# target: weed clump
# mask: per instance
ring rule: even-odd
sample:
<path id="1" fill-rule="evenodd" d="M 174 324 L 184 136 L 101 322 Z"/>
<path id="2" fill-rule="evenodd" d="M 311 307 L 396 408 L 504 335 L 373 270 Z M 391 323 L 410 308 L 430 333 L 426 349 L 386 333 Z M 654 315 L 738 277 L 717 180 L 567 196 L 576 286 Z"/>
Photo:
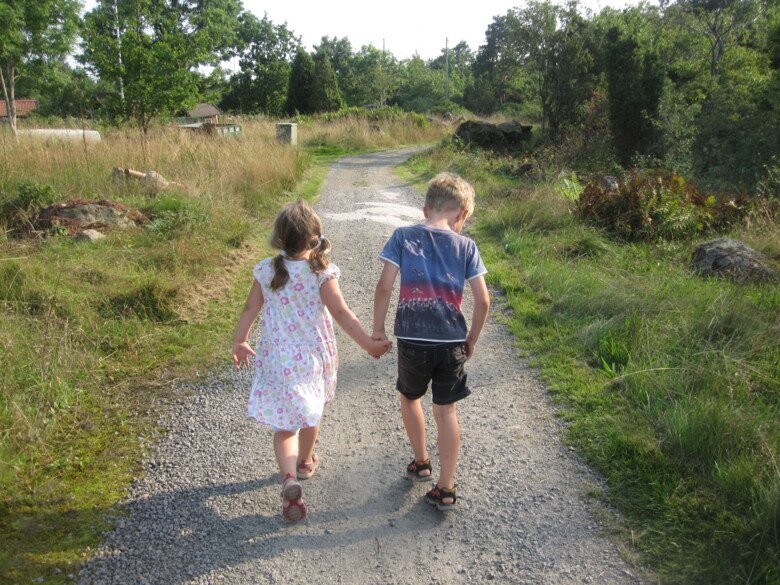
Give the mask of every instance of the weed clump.
<path id="1" fill-rule="evenodd" d="M 604 229 L 616 238 L 627 241 L 645 241 L 686 239 L 714 229 L 735 225 L 749 213 L 751 207 L 747 197 L 726 199 L 704 194 L 680 175 L 632 171 L 615 184 L 600 180 L 591 181 L 581 194 L 576 205 L 576 212 L 583 219 Z"/>

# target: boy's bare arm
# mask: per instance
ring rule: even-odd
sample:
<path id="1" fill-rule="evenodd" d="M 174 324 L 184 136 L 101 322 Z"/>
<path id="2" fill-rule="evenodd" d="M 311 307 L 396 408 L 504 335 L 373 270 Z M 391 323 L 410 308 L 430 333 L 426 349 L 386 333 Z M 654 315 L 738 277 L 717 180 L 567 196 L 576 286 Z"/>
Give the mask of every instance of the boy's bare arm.
<path id="1" fill-rule="evenodd" d="M 399 267 L 389 262 L 384 262 L 384 267 L 377 284 L 375 292 L 373 318 L 373 329 L 372 338 L 377 339 L 387 339 L 385 328 L 385 322 L 396 277 L 399 271 Z"/>
<path id="2" fill-rule="evenodd" d="M 484 276 L 479 276 L 470 280 L 469 283 L 473 299 L 473 310 L 470 330 L 468 333 L 465 345 L 467 357 L 472 357 L 475 352 L 475 348 L 483 327 L 486 321 L 490 305 L 490 296 L 485 281 Z"/>

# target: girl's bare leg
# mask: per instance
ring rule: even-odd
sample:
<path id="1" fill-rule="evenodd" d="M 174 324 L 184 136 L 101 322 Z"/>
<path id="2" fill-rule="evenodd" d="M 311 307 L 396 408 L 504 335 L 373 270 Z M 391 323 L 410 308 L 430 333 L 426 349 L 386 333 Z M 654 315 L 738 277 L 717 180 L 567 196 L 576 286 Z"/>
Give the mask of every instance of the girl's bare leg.
<path id="1" fill-rule="evenodd" d="M 274 449 L 283 482 L 288 473 L 295 477 L 296 475 L 296 469 L 298 457 L 298 440 L 297 433 L 293 431 L 276 431 L 274 434 Z"/>
<path id="2" fill-rule="evenodd" d="M 426 442 L 425 419 L 424 413 L 419 399 L 415 400 L 411 400 L 400 394 L 402 419 L 414 454 L 415 461 L 424 461 L 429 459 Z M 430 471 L 425 470 L 419 473 L 422 477 L 430 474 Z"/>
<path id="3" fill-rule="evenodd" d="M 298 461 L 305 463 L 312 463 L 315 444 L 319 433 L 320 428 L 319 424 L 318 426 L 302 428 L 299 432 L 298 441 Z"/>

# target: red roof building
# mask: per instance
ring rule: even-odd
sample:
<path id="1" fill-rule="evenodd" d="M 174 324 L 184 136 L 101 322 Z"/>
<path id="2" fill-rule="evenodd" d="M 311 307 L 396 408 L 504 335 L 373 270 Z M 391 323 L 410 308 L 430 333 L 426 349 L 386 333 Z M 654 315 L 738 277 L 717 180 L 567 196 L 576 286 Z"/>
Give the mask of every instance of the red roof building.
<path id="1" fill-rule="evenodd" d="M 37 100 L 31 99 L 16 99 L 15 104 L 17 117 L 24 118 L 32 111 L 37 108 Z M 0 118 L 3 118 L 7 117 L 7 105 L 5 99 L 0 99 Z"/>

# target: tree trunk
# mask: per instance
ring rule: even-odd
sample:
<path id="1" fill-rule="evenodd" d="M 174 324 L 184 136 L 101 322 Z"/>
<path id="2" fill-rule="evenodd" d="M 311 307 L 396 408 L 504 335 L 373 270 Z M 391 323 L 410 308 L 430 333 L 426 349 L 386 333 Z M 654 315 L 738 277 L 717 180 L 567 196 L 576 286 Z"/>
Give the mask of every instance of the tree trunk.
<path id="1" fill-rule="evenodd" d="M 3 68 L 0 66 L 0 84 L 2 85 L 3 95 L 6 103 L 7 117 L 15 140 L 18 142 L 17 119 L 15 105 L 15 68 L 12 59 L 9 58 L 5 64 L 7 75 L 4 75 Z"/>

